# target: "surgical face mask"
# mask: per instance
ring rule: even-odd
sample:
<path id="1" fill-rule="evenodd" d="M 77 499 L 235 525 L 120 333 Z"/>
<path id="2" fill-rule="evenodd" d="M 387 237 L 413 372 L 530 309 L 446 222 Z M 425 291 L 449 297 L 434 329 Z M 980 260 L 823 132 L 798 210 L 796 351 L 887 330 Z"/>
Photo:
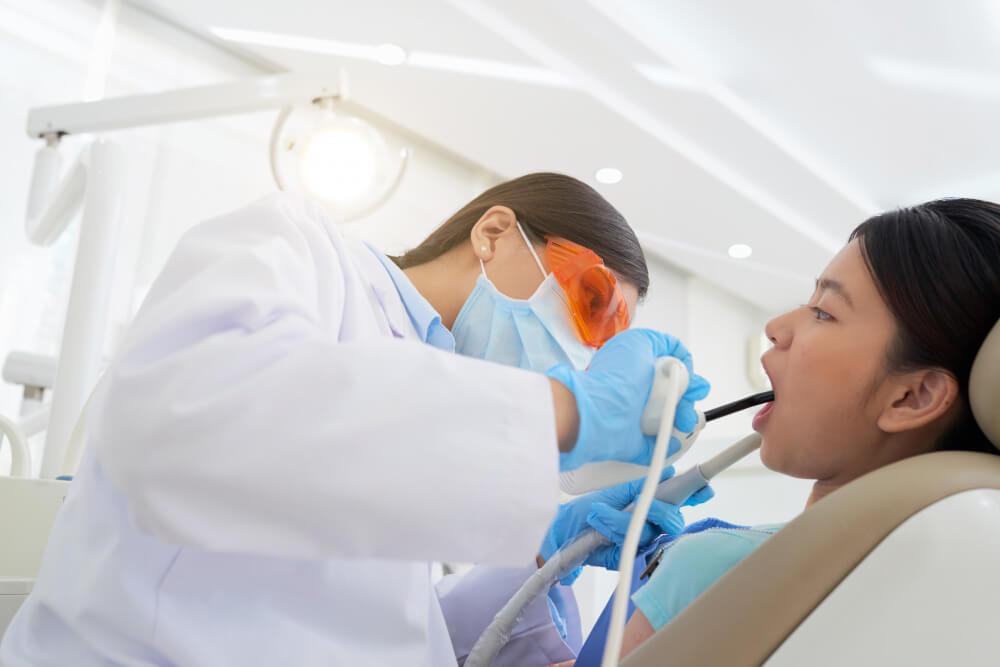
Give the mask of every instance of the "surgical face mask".
<path id="1" fill-rule="evenodd" d="M 596 351 L 582 342 L 576 333 L 563 290 L 556 281 L 555 276 L 546 273 L 543 265 L 521 226 L 517 223 L 518 229 L 532 254 L 544 280 L 531 297 L 525 300 L 515 299 L 502 294 L 486 276 L 485 265 L 481 262 L 482 274 L 457 317 L 452 330 L 458 353 L 504 364 L 542 372 L 560 363 L 568 363 L 580 370 L 585 369 Z"/>

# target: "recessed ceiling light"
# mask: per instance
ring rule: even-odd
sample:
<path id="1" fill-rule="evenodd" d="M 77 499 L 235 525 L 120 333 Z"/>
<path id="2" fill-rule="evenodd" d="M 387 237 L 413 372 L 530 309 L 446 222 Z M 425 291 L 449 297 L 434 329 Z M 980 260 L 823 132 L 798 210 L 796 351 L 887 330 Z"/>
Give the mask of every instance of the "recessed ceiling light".
<path id="1" fill-rule="evenodd" d="M 745 259 L 751 256 L 753 251 L 749 245 L 743 244 L 735 244 L 729 247 L 728 252 L 729 256 L 735 259 Z"/>
<path id="2" fill-rule="evenodd" d="M 623 177 L 622 173 L 619 169 L 607 167 L 596 170 L 595 178 L 598 182 L 606 184 L 615 184 L 621 181 Z"/>
<path id="3" fill-rule="evenodd" d="M 393 44 L 382 44 L 377 47 L 376 57 L 380 63 L 387 65 L 399 65 L 405 63 L 407 59 L 406 51 L 400 46 Z"/>

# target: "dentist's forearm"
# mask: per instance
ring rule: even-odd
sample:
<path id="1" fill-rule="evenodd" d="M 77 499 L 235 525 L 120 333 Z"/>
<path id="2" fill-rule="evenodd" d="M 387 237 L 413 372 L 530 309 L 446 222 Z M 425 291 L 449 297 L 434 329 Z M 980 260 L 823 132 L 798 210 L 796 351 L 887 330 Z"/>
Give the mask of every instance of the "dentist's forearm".
<path id="1" fill-rule="evenodd" d="M 564 453 L 572 450 L 578 438 L 579 430 L 579 415 L 575 396 L 566 386 L 556 380 L 549 378 L 551 387 L 555 417 L 559 451 Z"/>

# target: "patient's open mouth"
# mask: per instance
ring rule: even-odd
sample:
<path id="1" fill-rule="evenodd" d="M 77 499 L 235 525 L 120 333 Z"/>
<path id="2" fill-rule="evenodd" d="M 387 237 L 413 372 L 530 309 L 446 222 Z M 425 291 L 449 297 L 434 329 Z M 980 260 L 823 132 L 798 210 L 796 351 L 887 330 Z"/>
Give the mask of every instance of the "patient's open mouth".
<path id="1" fill-rule="evenodd" d="M 773 401 L 766 404 L 755 416 L 752 423 L 752 428 L 756 431 L 760 431 L 769 416 L 773 410 L 775 404 Z"/>

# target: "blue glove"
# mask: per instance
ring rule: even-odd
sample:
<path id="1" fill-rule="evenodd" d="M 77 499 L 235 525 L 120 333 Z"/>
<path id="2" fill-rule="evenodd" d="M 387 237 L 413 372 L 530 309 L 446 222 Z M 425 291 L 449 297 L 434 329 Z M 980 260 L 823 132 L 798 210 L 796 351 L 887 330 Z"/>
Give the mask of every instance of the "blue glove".
<path id="1" fill-rule="evenodd" d="M 586 565 L 600 566 L 610 570 L 618 570 L 621 550 L 632 514 L 622 510 L 636 500 L 641 491 L 644 480 L 637 480 L 582 496 L 560 506 L 557 516 L 543 540 L 540 555 L 546 560 L 559 550 L 576 539 L 580 533 L 588 529 L 595 529 L 612 543 L 596 550 L 585 560 Z M 640 551 L 646 548 L 657 537 L 662 534 L 677 535 L 684 531 L 685 523 L 679 507 L 654 498 L 640 540 Z M 694 506 L 707 501 L 715 495 L 711 487 L 705 487 L 688 498 L 682 506 Z M 571 585 L 583 568 L 578 568 L 561 580 L 564 585 Z M 674 475 L 673 467 L 663 470 L 662 480 Z"/>
<path id="2" fill-rule="evenodd" d="M 694 374 L 691 355 L 679 340 L 671 336 L 646 329 L 632 329 L 615 336 L 597 351 L 586 371 L 576 371 L 567 363 L 550 368 L 547 375 L 563 384 L 575 395 L 579 416 L 579 433 L 574 448 L 569 452 L 560 454 L 560 471 L 569 471 L 591 461 L 616 460 L 646 465 L 650 462 L 656 438 L 641 433 L 640 420 L 651 391 L 656 359 L 665 356 L 675 357 L 684 363 L 690 375 L 689 385 L 677 407 L 674 426 L 683 433 L 691 432 L 698 423 L 694 402 L 707 396 L 710 386 L 705 379 Z M 675 452 L 679 445 L 674 438 L 670 450 Z"/>

